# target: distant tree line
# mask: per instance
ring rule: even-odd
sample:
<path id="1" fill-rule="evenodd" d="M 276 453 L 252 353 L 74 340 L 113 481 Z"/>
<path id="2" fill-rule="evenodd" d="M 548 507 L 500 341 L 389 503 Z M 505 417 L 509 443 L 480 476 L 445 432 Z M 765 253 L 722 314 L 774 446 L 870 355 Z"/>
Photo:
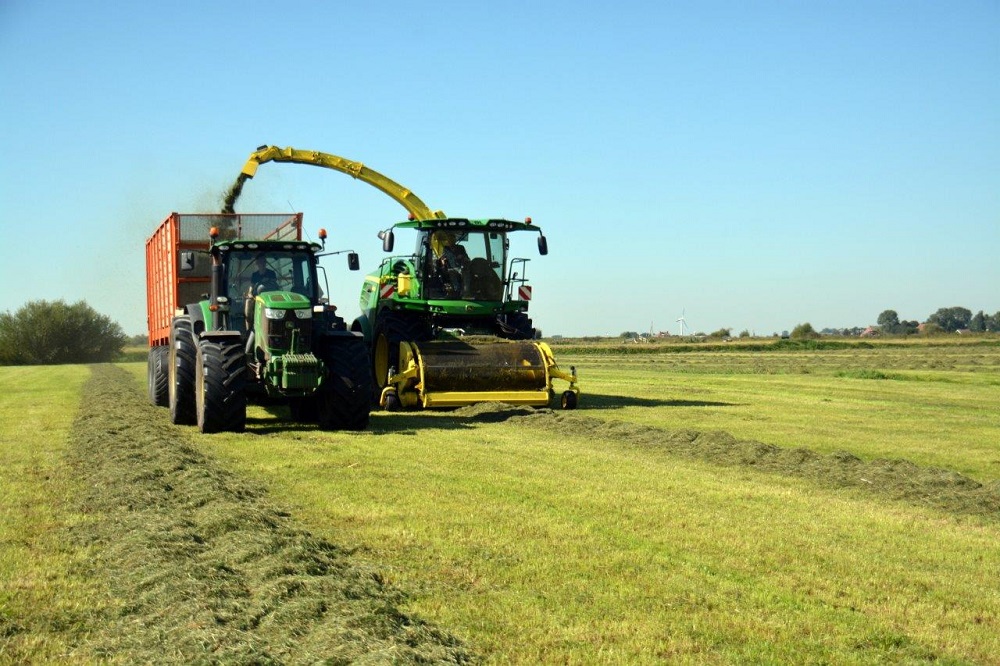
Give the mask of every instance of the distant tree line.
<path id="1" fill-rule="evenodd" d="M 52 302 L 42 300 L 27 303 L 14 313 L 6 312 L 0 314 L 0 365 L 31 365 L 108 362 L 117 359 L 128 339 L 120 325 L 94 310 L 84 300 L 70 305 L 61 300 Z"/>
<path id="2" fill-rule="evenodd" d="M 977 333 L 988 332 L 1000 332 L 1000 311 L 989 316 L 982 310 L 974 314 L 968 308 L 960 307 L 948 307 L 939 309 L 928 317 L 924 323 L 925 331 L 930 326 L 932 331 L 953 332 L 964 330 Z M 885 310 L 878 316 L 877 323 L 881 332 L 888 334 L 904 335 L 917 333 L 920 325 L 917 321 L 900 321 L 896 310 Z"/>

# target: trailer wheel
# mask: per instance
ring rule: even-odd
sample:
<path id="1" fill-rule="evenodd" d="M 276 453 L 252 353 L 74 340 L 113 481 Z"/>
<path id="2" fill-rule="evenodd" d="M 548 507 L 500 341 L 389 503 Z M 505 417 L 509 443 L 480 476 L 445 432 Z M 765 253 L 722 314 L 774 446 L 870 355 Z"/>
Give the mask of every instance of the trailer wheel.
<path id="1" fill-rule="evenodd" d="M 204 433 L 212 433 L 225 431 L 240 432 L 245 431 L 246 415 L 246 362 L 242 345 L 237 342 L 202 339 L 199 344 L 195 387 L 197 420 L 200 431 Z"/>
<path id="2" fill-rule="evenodd" d="M 176 425 L 194 425 L 197 421 L 194 392 L 197 349 L 195 345 L 189 316 L 181 316 L 174 319 L 171 326 L 170 339 L 170 346 L 168 354 L 168 404 L 172 423 Z"/>
<path id="3" fill-rule="evenodd" d="M 148 390 L 151 403 L 155 406 L 164 407 L 169 405 L 169 346 L 157 346 L 150 348 L 148 355 Z"/>
<path id="4" fill-rule="evenodd" d="M 363 337 L 331 339 L 320 346 L 319 355 L 326 369 L 326 376 L 317 395 L 318 419 L 319 427 L 324 430 L 364 430 L 369 424 L 372 389 L 369 358 Z"/>

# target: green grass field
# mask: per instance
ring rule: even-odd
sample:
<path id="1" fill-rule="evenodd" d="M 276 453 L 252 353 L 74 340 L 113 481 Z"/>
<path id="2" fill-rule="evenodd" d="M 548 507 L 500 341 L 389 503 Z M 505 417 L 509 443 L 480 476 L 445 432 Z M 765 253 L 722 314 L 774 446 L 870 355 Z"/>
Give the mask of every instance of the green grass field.
<path id="1" fill-rule="evenodd" d="M 70 547 L 65 541 L 65 533 L 88 518 L 62 499 L 79 491 L 65 464 L 70 428 L 80 406 L 80 390 L 90 373 L 82 366 L 0 368 L 0 386 L 5 387 L 0 402 L 0 663 L 57 662 L 75 661 L 72 655 L 75 637 L 87 631 L 87 622 L 106 602 L 100 583 L 80 573 L 91 552 L 86 547 Z"/>
<path id="2" fill-rule="evenodd" d="M 439 413 L 374 414 L 370 431 L 338 435 L 292 424 L 259 407 L 251 408 L 247 434 L 202 436 L 193 428 L 164 428 L 182 446 L 262 491 L 301 527 L 340 550 L 395 591 L 399 611 L 458 638 L 470 652 L 446 652 L 450 660 L 476 654 L 489 663 L 993 663 L 1000 652 L 1000 481 L 1000 347 L 993 345 L 910 345 L 823 349 L 642 351 L 555 349 L 561 365 L 578 367 L 583 389 L 579 411 L 564 413 L 486 405 Z M 50 487 L 45 480 L 12 486 L 20 508 L 3 513 L 0 582 L 31 580 L 50 568 L 21 560 L 25 548 L 58 562 L 49 587 L 26 600 L 0 596 L 0 660 L 70 653 L 87 662 L 95 653 L 86 614 L 63 626 L 43 621 L 65 613 L 75 591 L 109 589 L 107 581 L 74 573 L 72 562 L 82 554 L 33 533 L 16 543 L 38 512 L 51 514 L 54 534 L 75 520 L 74 504 L 28 486 Z M 0 369 L 0 381 L 15 388 L 1 400 L 4 484 L 25 447 L 16 411 L 30 400 L 10 374 L 24 369 Z M 65 440 L 86 369 L 31 369 L 33 373 L 70 373 L 45 382 L 65 398 L 44 404 Z M 324 654 L 320 631 L 300 619 L 296 625 L 312 656 Z M 130 400 L 144 402 L 145 366 L 123 365 L 135 380 Z M 166 410 L 135 406 L 139 419 L 167 421 Z M 55 445 L 44 466 L 57 471 L 62 450 Z"/>

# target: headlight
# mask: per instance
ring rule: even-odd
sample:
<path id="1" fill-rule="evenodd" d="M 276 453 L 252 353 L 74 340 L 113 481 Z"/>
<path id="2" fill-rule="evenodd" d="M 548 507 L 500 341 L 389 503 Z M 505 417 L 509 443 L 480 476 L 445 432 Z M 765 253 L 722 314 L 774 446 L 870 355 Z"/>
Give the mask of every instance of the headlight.
<path id="1" fill-rule="evenodd" d="M 265 308 L 264 311 L 265 316 L 269 319 L 279 320 L 284 319 L 287 311 L 286 310 L 270 308 Z"/>
<path id="2" fill-rule="evenodd" d="M 312 319 L 312 309 L 296 309 L 294 311 L 298 319 Z"/>

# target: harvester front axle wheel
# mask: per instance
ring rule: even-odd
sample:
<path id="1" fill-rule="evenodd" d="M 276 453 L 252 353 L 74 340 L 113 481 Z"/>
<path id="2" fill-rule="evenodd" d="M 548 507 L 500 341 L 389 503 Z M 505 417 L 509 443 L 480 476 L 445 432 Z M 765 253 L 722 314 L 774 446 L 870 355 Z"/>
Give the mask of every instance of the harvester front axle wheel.
<path id="1" fill-rule="evenodd" d="M 431 336 L 429 326 L 423 321 L 391 312 L 384 312 L 380 317 L 374 331 L 374 342 L 372 356 L 373 371 L 376 390 L 381 391 L 386 385 L 390 368 L 399 368 L 399 348 L 401 341 L 420 342 L 429 340 Z"/>

